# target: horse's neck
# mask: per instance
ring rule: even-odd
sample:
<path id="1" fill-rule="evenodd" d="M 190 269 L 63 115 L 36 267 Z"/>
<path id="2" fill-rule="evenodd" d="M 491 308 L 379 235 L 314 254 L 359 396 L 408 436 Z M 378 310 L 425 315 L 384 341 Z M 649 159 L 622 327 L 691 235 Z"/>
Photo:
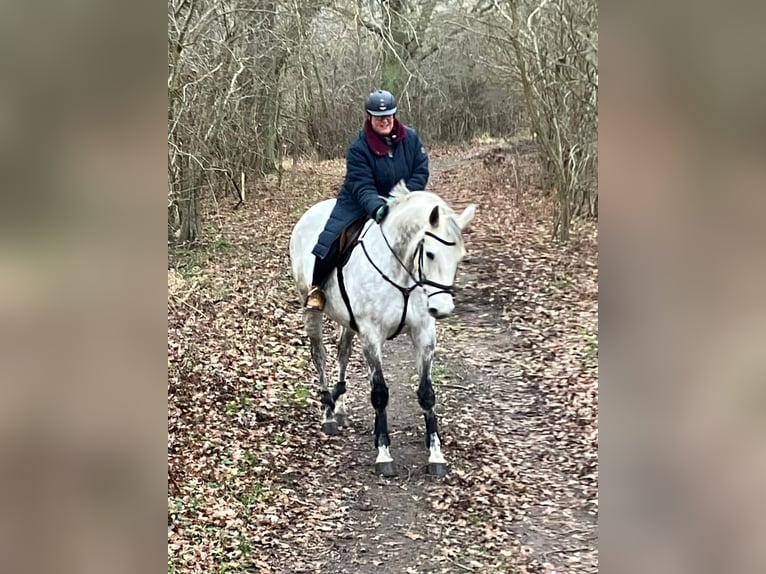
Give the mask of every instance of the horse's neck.
<path id="1" fill-rule="evenodd" d="M 376 262 L 389 276 L 394 277 L 403 281 L 414 274 L 414 239 L 408 241 L 402 233 L 391 233 L 392 226 L 386 226 L 384 221 L 383 227 L 376 228 L 370 238 L 376 252 L 381 254 L 380 262 Z M 402 267 L 402 263 L 406 268 Z"/>

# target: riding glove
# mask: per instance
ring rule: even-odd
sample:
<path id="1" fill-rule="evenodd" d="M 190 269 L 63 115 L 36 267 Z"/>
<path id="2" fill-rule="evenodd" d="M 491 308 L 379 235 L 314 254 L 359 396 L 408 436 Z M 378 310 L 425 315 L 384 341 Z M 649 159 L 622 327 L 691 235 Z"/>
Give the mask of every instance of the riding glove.
<path id="1" fill-rule="evenodd" d="M 388 212 L 388 208 L 389 208 L 388 204 L 383 204 L 376 212 L 374 218 L 376 223 L 381 224 Z"/>

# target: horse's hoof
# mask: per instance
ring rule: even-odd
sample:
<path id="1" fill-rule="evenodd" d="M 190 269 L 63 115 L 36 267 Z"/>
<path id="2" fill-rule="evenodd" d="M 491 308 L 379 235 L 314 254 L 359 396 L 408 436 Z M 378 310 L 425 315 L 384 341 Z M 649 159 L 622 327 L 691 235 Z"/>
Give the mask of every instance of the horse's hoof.
<path id="1" fill-rule="evenodd" d="M 428 463 L 428 473 L 433 476 L 442 477 L 447 474 L 447 468 L 448 468 L 446 463 Z"/>
<path id="2" fill-rule="evenodd" d="M 339 432 L 338 426 L 338 422 L 334 421 L 327 421 L 322 423 L 322 432 L 328 435 L 337 435 Z"/>
<path id="3" fill-rule="evenodd" d="M 339 427 L 349 427 L 350 425 L 350 420 L 348 416 L 349 415 L 340 415 L 336 414 L 336 420 Z"/>
<path id="4" fill-rule="evenodd" d="M 398 475 L 393 462 L 381 462 L 376 464 L 376 471 L 381 475 L 385 477 L 393 477 Z"/>

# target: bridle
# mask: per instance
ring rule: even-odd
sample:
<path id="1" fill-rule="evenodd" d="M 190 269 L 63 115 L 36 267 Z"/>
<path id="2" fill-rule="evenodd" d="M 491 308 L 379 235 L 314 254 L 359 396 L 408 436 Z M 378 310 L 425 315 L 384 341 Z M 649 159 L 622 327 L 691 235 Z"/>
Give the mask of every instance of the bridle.
<path id="1" fill-rule="evenodd" d="M 429 231 L 425 231 L 425 236 L 420 240 L 413 256 L 413 260 L 417 257 L 417 278 L 402 261 L 394 250 L 385 234 L 381 223 L 379 225 L 381 234 L 387 246 L 399 264 L 406 271 L 413 284 L 407 287 L 401 286 L 385 274 L 372 259 L 366 248 L 363 238 L 372 226 L 370 225 L 350 249 L 356 248 L 356 244 L 360 245 L 368 261 L 383 279 L 399 290 L 403 297 L 404 303 L 401 319 L 398 327 L 394 334 L 387 339 L 391 340 L 399 335 L 405 323 L 409 299 L 412 292 L 418 288 L 422 288 L 425 292 L 425 286 L 434 287 L 437 291 L 430 293 L 426 293 L 428 298 L 441 294 L 448 294 L 454 297 L 454 284 L 446 285 L 431 280 L 425 277 L 423 268 L 426 236 L 435 239 L 446 246 L 457 246 L 456 242 L 446 240 Z M 338 279 L 340 290 L 350 316 L 350 324 L 352 329 L 358 332 L 358 328 L 350 305 L 343 278 L 341 265 L 338 269 Z"/>
<path id="2" fill-rule="evenodd" d="M 451 285 L 446 285 L 430 280 L 424 276 L 423 261 L 425 249 L 425 236 L 420 240 L 413 256 L 413 259 L 417 258 L 418 262 L 417 271 L 418 275 L 417 279 L 410 270 L 401 260 L 391 245 L 383 230 L 382 224 L 380 226 L 380 232 L 388 248 L 402 268 L 406 271 L 413 284 L 408 287 L 404 287 L 398 284 L 388 277 L 375 263 L 370 256 L 363 241 L 364 235 L 357 241 L 362 247 L 363 251 L 369 262 L 381 276 L 385 280 L 395 287 L 407 298 L 412 291 L 419 287 L 425 290 L 425 286 L 436 287 L 438 291 L 426 294 L 429 297 L 444 293 L 454 296 L 454 283 Z M 458 244 L 453 241 L 448 241 L 427 230 L 424 235 L 433 238 L 445 245 L 450 246 L 454 246 Z"/>
<path id="3" fill-rule="evenodd" d="M 418 277 L 417 284 L 421 286 L 426 285 L 439 289 L 438 291 L 427 294 L 428 298 L 439 294 L 446 293 L 454 297 L 454 283 L 451 285 L 445 285 L 426 279 L 423 273 L 423 266 L 424 244 L 425 238 L 420 240 L 416 253 L 418 260 Z M 425 231 L 425 235 L 433 238 L 445 245 L 450 246 L 455 246 L 458 244 L 453 241 L 447 241 L 429 231 Z M 389 244 L 389 250 L 393 251 Z M 387 238 L 386 243 L 388 244 Z"/>

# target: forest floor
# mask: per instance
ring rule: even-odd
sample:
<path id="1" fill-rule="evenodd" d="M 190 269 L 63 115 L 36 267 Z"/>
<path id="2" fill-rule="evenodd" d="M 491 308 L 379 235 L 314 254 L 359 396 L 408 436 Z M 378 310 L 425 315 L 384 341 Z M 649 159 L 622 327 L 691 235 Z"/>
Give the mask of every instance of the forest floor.
<path id="1" fill-rule="evenodd" d="M 332 438 L 321 433 L 316 378 L 289 269 L 288 244 L 291 228 L 308 206 L 335 193 L 343 178 L 344 161 L 298 163 L 285 168 L 280 187 L 271 179 L 256 189 L 236 211 L 230 198 L 206 207 L 206 241 L 192 250 L 170 249 L 168 283 L 168 573 L 462 573 L 597 573 L 598 325 L 597 231 L 595 222 L 577 222 L 568 245 L 550 240 L 553 198 L 538 187 L 537 163 L 527 144 L 479 144 L 431 150 L 431 188 L 458 210 L 471 202 L 479 204 L 476 217 L 465 234 L 467 255 L 459 270 L 455 314 L 439 324 L 433 373 L 443 450 L 450 465 L 446 478 L 428 476 L 423 418 L 415 397 L 416 371 L 406 335 L 384 346 L 384 372 L 390 388 L 388 419 L 398 477 L 376 476 L 369 389 L 358 343 L 347 372 L 351 426 Z M 334 367 L 335 328 L 326 326 L 330 367 Z"/>

